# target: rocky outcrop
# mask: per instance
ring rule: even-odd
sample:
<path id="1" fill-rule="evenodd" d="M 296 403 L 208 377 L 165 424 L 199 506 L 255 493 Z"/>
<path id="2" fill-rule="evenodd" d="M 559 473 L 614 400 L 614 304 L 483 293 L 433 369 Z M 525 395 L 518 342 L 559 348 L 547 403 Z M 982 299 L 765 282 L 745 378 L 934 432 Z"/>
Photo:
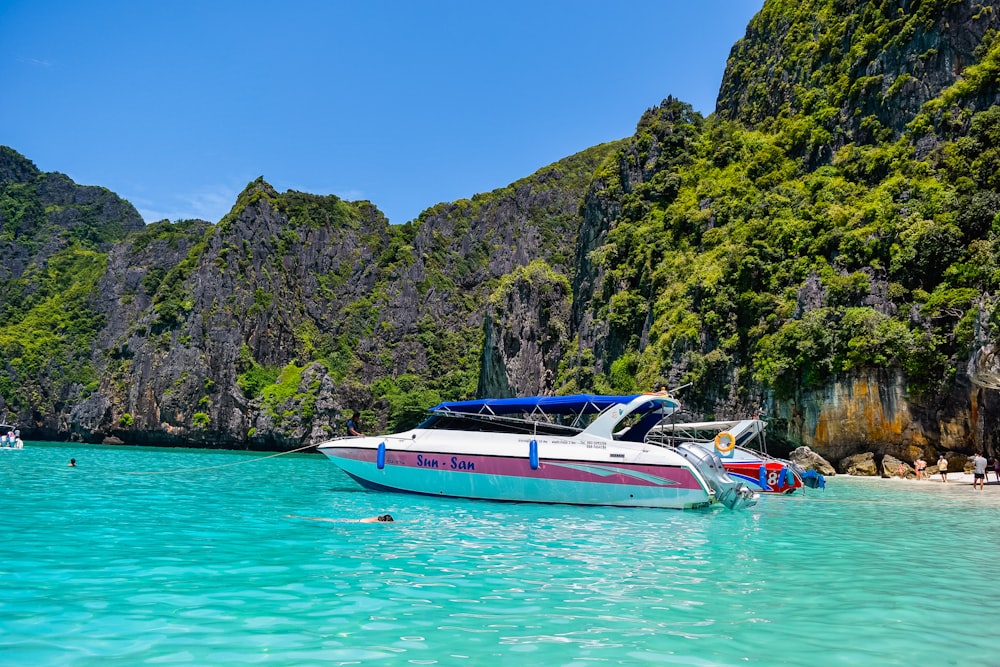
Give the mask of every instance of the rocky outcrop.
<path id="1" fill-rule="evenodd" d="M 485 339 L 477 395 L 495 397 L 546 394 L 554 386 L 559 362 L 567 350 L 569 326 L 569 281 L 539 260 L 506 276 L 490 299 L 484 322 Z"/>
<path id="2" fill-rule="evenodd" d="M 875 461 L 875 455 L 870 452 L 865 452 L 860 454 L 853 454 L 844 458 L 840 463 L 840 472 L 854 476 L 863 476 L 870 477 L 879 475 L 879 471 Z"/>
<path id="3" fill-rule="evenodd" d="M 651 302 L 655 299 L 649 275 L 631 276 L 628 282 L 617 276 L 609 276 L 609 268 L 616 265 L 616 259 L 638 251 L 642 243 L 636 239 L 633 243 L 609 242 L 609 236 L 618 228 L 626 228 L 655 202 L 659 206 L 669 204 L 677 194 L 684 165 L 688 164 L 702 119 L 690 106 L 669 96 L 659 106 L 647 110 L 640 119 L 634 136 L 598 171 L 587 192 L 581 208 L 582 219 L 576 244 L 572 315 L 572 334 L 577 337 L 579 350 L 591 350 L 595 356 L 594 372 L 607 372 L 612 362 L 622 355 L 627 346 L 647 338 L 650 324 Z M 634 298 L 622 300 L 627 307 L 617 311 L 612 301 L 629 288 L 637 292 Z"/>
<path id="4" fill-rule="evenodd" d="M 912 479 L 915 478 L 915 472 L 912 466 L 891 455 L 886 454 L 882 459 L 881 464 L 881 477 L 886 478 L 896 477 Z"/>
<path id="5" fill-rule="evenodd" d="M 802 446 L 793 450 L 789 456 L 789 460 L 807 470 L 812 470 L 820 473 L 826 476 L 834 476 L 836 472 L 835 468 L 825 459 L 807 446 Z"/>
<path id="6" fill-rule="evenodd" d="M 995 392 L 964 382 L 956 383 L 951 392 L 936 402 L 915 401 L 908 394 L 904 374 L 898 370 L 860 372 L 836 380 L 816 390 L 800 392 L 790 400 L 776 401 L 772 409 L 776 416 L 787 424 L 788 440 L 804 443 L 828 460 L 839 461 L 863 449 L 911 462 L 922 455 L 926 458 L 939 451 L 971 451 L 980 446 L 991 452 L 1000 446 L 995 429 L 984 427 L 995 419 Z M 985 402 L 991 406 L 985 411 L 982 406 Z"/>
<path id="7" fill-rule="evenodd" d="M 719 116 L 757 126 L 775 118 L 803 114 L 826 118 L 832 149 L 852 141 L 871 142 L 882 128 L 888 128 L 897 138 L 926 103 L 951 86 L 966 67 L 979 61 L 985 54 L 984 40 L 1000 28 L 1000 15 L 991 4 L 974 0 L 889 4 L 839 2 L 835 0 L 810 0 L 792 5 L 768 1 L 750 23 L 745 36 L 732 47 L 715 110 Z M 964 102 L 978 111 L 996 103 L 999 87 L 995 82 Z"/>
<path id="8" fill-rule="evenodd" d="M 7 146 L 0 146 L 0 184 L 24 184 L 33 182 L 41 173 L 33 163 L 18 152 Z"/>

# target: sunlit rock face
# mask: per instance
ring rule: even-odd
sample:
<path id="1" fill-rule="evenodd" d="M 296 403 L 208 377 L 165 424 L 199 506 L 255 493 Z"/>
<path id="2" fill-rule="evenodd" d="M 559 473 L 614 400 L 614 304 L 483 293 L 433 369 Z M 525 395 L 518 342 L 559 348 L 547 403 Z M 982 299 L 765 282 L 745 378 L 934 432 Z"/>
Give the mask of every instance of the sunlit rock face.
<path id="1" fill-rule="evenodd" d="M 888 371 L 868 371 L 854 374 L 848 378 L 832 382 L 816 390 L 802 392 L 793 400 L 777 402 L 774 407 L 776 418 L 786 420 L 789 440 L 802 442 L 828 460 L 839 461 L 861 452 L 876 452 L 881 456 L 890 455 L 909 464 L 922 455 L 925 459 L 942 451 L 969 452 L 986 444 L 986 450 L 993 445 L 995 427 L 990 416 L 995 413 L 995 407 L 983 412 L 982 403 L 996 404 L 996 392 L 967 382 L 959 382 L 947 397 L 933 404 L 914 400 L 908 394 L 903 373 Z"/>

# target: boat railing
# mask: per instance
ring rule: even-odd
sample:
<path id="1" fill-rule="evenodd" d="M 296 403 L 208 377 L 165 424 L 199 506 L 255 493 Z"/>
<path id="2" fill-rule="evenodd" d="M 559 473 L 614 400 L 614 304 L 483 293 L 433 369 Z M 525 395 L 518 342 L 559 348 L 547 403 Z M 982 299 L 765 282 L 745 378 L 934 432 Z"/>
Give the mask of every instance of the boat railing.
<path id="1" fill-rule="evenodd" d="M 491 432 L 524 433 L 534 435 L 561 435 L 569 437 L 576 435 L 583 430 L 577 426 L 561 424 L 544 412 L 534 412 L 525 417 L 480 413 L 462 412 L 451 410 L 433 411 L 431 418 L 424 422 L 420 427 L 441 430 L 477 430 Z"/>

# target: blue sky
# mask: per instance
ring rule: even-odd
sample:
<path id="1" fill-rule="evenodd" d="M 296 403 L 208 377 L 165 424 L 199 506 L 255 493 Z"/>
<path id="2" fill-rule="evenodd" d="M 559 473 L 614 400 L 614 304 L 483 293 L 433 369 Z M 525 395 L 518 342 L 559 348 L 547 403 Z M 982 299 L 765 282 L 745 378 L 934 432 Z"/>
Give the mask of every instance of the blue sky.
<path id="1" fill-rule="evenodd" d="M 395 2 L 374 0 L 203 1 L 0 0 L 0 142 L 22 153 L 44 171 L 61 171 L 80 184 L 105 186 L 133 203 L 147 221 L 199 217 L 215 222 L 228 212 L 245 185 L 260 175 L 277 188 L 371 200 L 394 224 L 411 220 L 427 207 L 502 187 L 564 157 L 597 144 L 631 135 L 642 112 L 672 94 L 706 114 L 712 112 L 728 54 L 763 0 L 718 0 L 707 2 L 580 0 Z"/>

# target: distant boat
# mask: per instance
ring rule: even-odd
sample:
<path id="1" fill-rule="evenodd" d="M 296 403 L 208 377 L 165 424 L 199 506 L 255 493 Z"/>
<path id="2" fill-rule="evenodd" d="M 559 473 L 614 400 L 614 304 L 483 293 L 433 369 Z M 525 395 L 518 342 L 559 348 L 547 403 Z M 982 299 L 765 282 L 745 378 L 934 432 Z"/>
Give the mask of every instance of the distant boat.
<path id="1" fill-rule="evenodd" d="M 23 449 L 24 445 L 20 437 L 19 431 L 14 425 L 6 424 L 0 424 L 0 449 L 5 450 L 18 450 Z"/>
<path id="2" fill-rule="evenodd" d="M 510 501 L 687 509 L 706 507 L 719 503 L 733 510 L 755 505 L 758 495 L 727 474 L 717 453 L 695 445 L 668 445 L 647 440 L 650 429 L 680 409 L 677 400 L 664 393 L 622 396 L 583 395 L 488 399 L 442 403 L 430 409 L 430 416 L 415 429 L 390 435 L 337 438 L 320 444 L 317 448 L 357 482 L 367 488 L 453 497 Z"/>

